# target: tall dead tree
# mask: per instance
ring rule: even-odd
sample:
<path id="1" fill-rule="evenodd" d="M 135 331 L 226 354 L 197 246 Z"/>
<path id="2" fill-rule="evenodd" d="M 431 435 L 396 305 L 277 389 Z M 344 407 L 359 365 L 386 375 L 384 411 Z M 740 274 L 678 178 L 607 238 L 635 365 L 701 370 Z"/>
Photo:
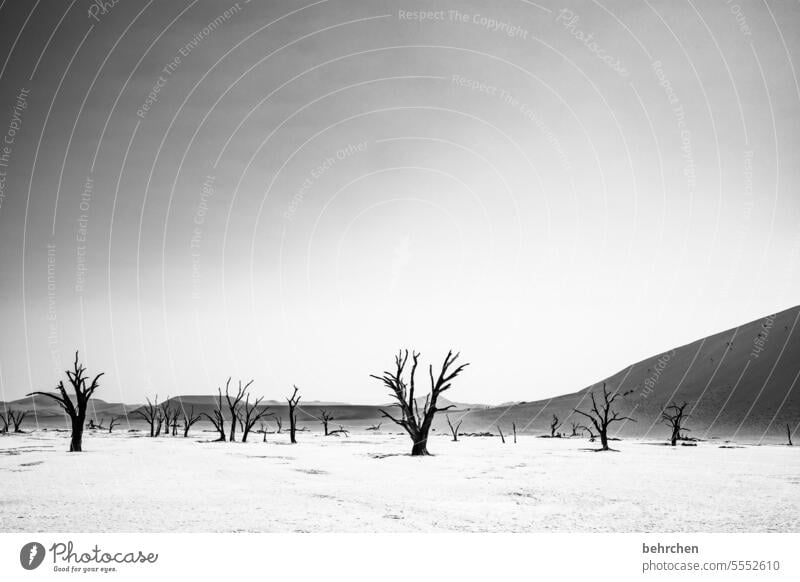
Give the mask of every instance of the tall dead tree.
<path id="1" fill-rule="evenodd" d="M 108 433 L 111 434 L 113 430 L 113 429 L 118 423 L 121 418 L 122 417 L 116 416 L 112 416 L 109 423 Z"/>
<path id="2" fill-rule="evenodd" d="M 28 411 L 22 411 L 8 410 L 8 419 L 13 428 L 13 433 L 22 433 L 21 427 L 22 423 L 27 415 L 28 415 Z"/>
<path id="3" fill-rule="evenodd" d="M 242 442 L 246 442 L 248 436 L 252 429 L 261 419 L 271 415 L 267 406 L 259 407 L 264 397 L 257 398 L 252 405 L 249 403 L 249 393 L 245 398 L 245 400 L 240 418 L 240 423 L 243 433 Z"/>
<path id="4" fill-rule="evenodd" d="M 299 389 L 295 386 L 293 386 L 294 390 L 292 396 L 287 398 L 287 401 L 289 409 L 290 437 L 290 441 L 292 444 L 296 444 L 297 419 L 295 410 L 301 398 L 298 394 Z"/>
<path id="5" fill-rule="evenodd" d="M 555 438 L 557 430 L 562 424 L 556 414 L 553 414 L 552 419 L 550 425 L 550 434 L 551 438 Z"/>
<path id="6" fill-rule="evenodd" d="M 460 354 L 449 351 L 441 367 L 438 377 L 434 378 L 433 365 L 429 366 L 430 390 L 421 409 L 415 397 L 415 374 L 420 353 L 411 351 L 412 363 L 408 380 L 404 377 L 410 351 L 401 349 L 395 359 L 395 371 L 384 371 L 382 376 L 370 375 L 381 382 L 390 390 L 390 395 L 397 401 L 396 405 L 399 410 L 399 418 L 381 409 L 382 415 L 405 429 L 412 440 L 412 456 L 430 455 L 427 449 L 428 437 L 435 414 L 453 407 L 449 405 L 442 408 L 437 407 L 438 398 L 442 393 L 451 388 L 451 382 L 461 373 L 468 363 L 453 367 Z"/>
<path id="7" fill-rule="evenodd" d="M 329 434 L 328 426 L 330 421 L 336 419 L 324 409 L 319 409 L 320 420 L 323 425 L 324 432 L 324 436 L 328 436 Z"/>
<path id="8" fill-rule="evenodd" d="M 684 414 L 684 409 L 688 406 L 688 402 L 684 402 L 680 405 L 672 404 L 661 411 L 661 420 L 670 427 L 671 431 L 670 442 L 671 446 L 676 446 L 677 442 L 681 437 L 681 430 L 688 430 L 681 425 L 688 419 L 688 414 Z"/>
<path id="9" fill-rule="evenodd" d="M 463 421 L 462 419 L 459 419 L 458 423 L 454 426 L 449 418 L 449 415 L 446 414 L 446 418 L 452 437 L 453 442 L 458 442 L 458 431 Z"/>
<path id="10" fill-rule="evenodd" d="M 156 396 L 154 404 L 147 398 L 147 404 L 134 411 L 133 414 L 138 416 L 148 424 L 149 428 L 149 437 L 155 437 L 155 426 L 160 415 L 160 410 L 158 404 L 158 397 Z"/>
<path id="11" fill-rule="evenodd" d="M 173 412 L 173 408 L 170 402 L 168 397 L 161 405 L 161 409 L 160 413 L 161 421 L 157 427 L 156 436 L 161 432 L 161 426 L 163 423 L 164 436 L 169 436 L 170 432 L 170 423 L 172 418 Z"/>
<path id="12" fill-rule="evenodd" d="M 606 388 L 606 384 L 603 382 L 602 393 L 602 400 L 598 403 L 593 390 L 590 394 L 592 403 L 592 407 L 589 412 L 586 412 L 574 409 L 575 412 L 589 418 L 600 436 L 602 446 L 601 450 L 605 451 L 610 450 L 608 444 L 608 428 L 612 423 L 628 420 L 635 422 L 635 420 L 626 416 L 620 416 L 618 412 L 612 409 L 612 404 L 618 397 L 630 394 L 632 390 L 623 393 L 616 391 L 609 393 Z"/>
<path id="13" fill-rule="evenodd" d="M 230 376 L 226 383 L 226 387 L 225 396 L 231 416 L 231 421 L 229 435 L 229 442 L 235 442 L 235 436 L 236 424 L 239 418 L 239 410 L 241 401 L 247 396 L 248 387 L 253 383 L 252 379 L 243 386 L 241 380 L 238 381 L 238 386 L 236 394 L 232 395 L 230 394 L 229 390 L 231 379 Z"/>
<path id="14" fill-rule="evenodd" d="M 184 409 L 182 414 L 183 416 L 183 437 L 186 438 L 188 437 L 189 431 L 194 424 L 200 420 L 201 416 L 200 414 L 195 415 L 194 407 L 193 405 L 188 413 Z"/>
<path id="15" fill-rule="evenodd" d="M 74 403 L 66 390 L 62 380 L 57 386 L 58 394 L 37 391 L 28 394 L 28 396 L 39 395 L 54 399 L 70 417 L 72 432 L 69 452 L 80 452 L 82 448 L 82 439 L 88 404 L 93 394 L 99 386 L 99 380 L 105 373 L 98 373 L 89 383 L 85 366 L 80 365 L 78 351 L 76 351 L 73 369 L 65 371 L 75 395 Z"/>
<path id="16" fill-rule="evenodd" d="M 218 397 L 216 406 L 211 415 L 206 413 L 202 413 L 212 424 L 220 435 L 217 441 L 226 441 L 225 426 L 225 420 L 223 412 L 223 406 L 221 389 L 218 388 Z"/>

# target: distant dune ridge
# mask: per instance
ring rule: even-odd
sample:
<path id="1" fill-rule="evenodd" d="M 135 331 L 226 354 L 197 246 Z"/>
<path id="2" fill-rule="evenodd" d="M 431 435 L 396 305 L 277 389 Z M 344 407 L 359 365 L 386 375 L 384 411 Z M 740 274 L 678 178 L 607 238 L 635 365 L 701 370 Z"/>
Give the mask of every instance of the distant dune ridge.
<path id="1" fill-rule="evenodd" d="M 689 402 L 689 437 L 752 440 L 784 438 L 787 422 L 794 431 L 800 422 L 800 389 L 797 385 L 800 374 L 800 307 L 794 307 L 651 357 L 636 363 L 580 391 L 545 400 L 511 403 L 496 406 L 440 401 L 440 407 L 452 404 L 451 417 L 463 419 L 462 432 L 495 431 L 497 424 L 508 430 L 514 422 L 518 432 L 548 434 L 552 415 L 557 414 L 563 424 L 558 431 L 569 436 L 572 420 L 584 425 L 586 419 L 573 413 L 573 408 L 588 409 L 590 391 L 600 389 L 604 381 L 610 390 L 633 391 L 616 402 L 619 412 L 637 420 L 614 425 L 610 432 L 621 436 L 662 438 L 669 431 L 659 420 L 661 409 L 673 402 Z M 383 430 L 397 430 L 390 421 L 381 418 L 380 409 L 391 405 L 364 405 L 309 401 L 301 403 L 297 418 L 301 425 L 314 426 L 319 409 L 324 408 L 335 417 L 334 422 L 357 428 L 383 423 Z M 96 418 L 129 415 L 140 406 L 108 402 L 94 398 L 90 409 Z M 55 425 L 64 412 L 50 398 L 34 397 L 37 419 Z M 209 414 L 214 406 L 215 395 L 189 395 L 169 398 L 174 403 Z M 34 411 L 34 398 L 28 397 L 4 404 L 10 408 Z M 271 400 L 263 403 L 286 419 L 286 402 Z M 439 414 L 435 427 L 441 431 L 446 427 L 445 414 Z"/>

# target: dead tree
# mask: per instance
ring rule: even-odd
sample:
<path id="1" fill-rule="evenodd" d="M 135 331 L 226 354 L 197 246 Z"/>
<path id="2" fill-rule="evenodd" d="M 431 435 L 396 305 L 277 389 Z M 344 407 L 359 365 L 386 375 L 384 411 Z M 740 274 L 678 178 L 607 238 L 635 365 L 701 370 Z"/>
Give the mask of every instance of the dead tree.
<path id="1" fill-rule="evenodd" d="M 298 394 L 299 389 L 295 386 L 293 386 L 294 390 L 292 396 L 287 398 L 289 410 L 290 436 L 290 441 L 292 444 L 296 444 L 297 420 L 295 410 L 301 398 Z"/>
<path id="2" fill-rule="evenodd" d="M 200 420 L 201 416 L 200 414 L 195 415 L 194 407 L 193 405 L 188 413 L 183 409 L 183 437 L 186 438 L 188 437 L 189 431 L 194 424 Z"/>
<path id="3" fill-rule="evenodd" d="M 340 434 L 344 434 L 345 437 L 349 437 L 349 431 L 346 429 L 341 425 L 339 425 L 339 429 L 335 430 L 329 432 L 329 435 L 333 436 L 337 436 Z"/>
<path id="4" fill-rule="evenodd" d="M 172 407 L 168 397 L 161 405 L 161 421 L 158 427 L 156 436 L 160 435 L 161 424 L 163 424 L 164 436 L 169 436 L 170 432 L 170 424 L 172 419 L 173 413 L 173 407 Z"/>
<path id="5" fill-rule="evenodd" d="M 662 422 L 670 426 L 671 432 L 670 442 L 671 446 L 676 446 L 677 442 L 681 437 L 681 430 L 688 430 L 681 425 L 685 422 L 689 415 L 683 412 L 688 405 L 687 401 L 680 405 L 672 404 L 661 411 L 661 418 Z"/>
<path id="6" fill-rule="evenodd" d="M 28 414 L 28 411 L 20 411 L 8 410 L 8 418 L 9 424 L 13 426 L 13 433 L 22 433 L 21 426 L 24 419 Z"/>
<path id="7" fill-rule="evenodd" d="M 437 378 L 434 378 L 433 365 L 429 366 L 430 390 L 421 409 L 415 397 L 415 374 L 420 354 L 412 351 L 412 364 L 407 384 L 404 374 L 409 355 L 409 350 L 401 350 L 395 358 L 395 371 L 384 371 L 382 376 L 370 375 L 381 382 L 390 390 L 390 395 L 398 401 L 396 405 L 399 409 L 399 419 L 380 409 L 382 415 L 405 429 L 413 441 L 411 456 L 429 455 L 427 448 L 428 437 L 436 412 L 448 410 L 454 405 L 449 405 L 442 408 L 437 407 L 438 398 L 442 393 L 451 388 L 451 383 L 463 370 L 468 364 L 462 364 L 450 370 L 460 354 L 449 351 L 444 360 Z"/>
<path id="8" fill-rule="evenodd" d="M 614 422 L 618 422 L 628 420 L 635 422 L 635 420 L 626 416 L 620 416 L 619 413 L 612 409 L 612 404 L 618 397 L 630 394 L 633 390 L 623 393 L 616 391 L 609 393 L 606 388 L 605 382 L 602 388 L 602 401 L 598 404 L 593 390 L 590 394 L 592 403 L 592 407 L 589 412 L 585 412 L 575 409 L 575 412 L 589 418 L 597 431 L 600 438 L 603 451 L 610 450 L 608 446 L 608 428 Z"/>
<path id="9" fill-rule="evenodd" d="M 212 416 L 206 413 L 202 413 L 212 424 L 220 435 L 217 441 L 226 441 L 225 427 L 224 425 L 225 421 L 223 413 L 223 406 L 221 389 L 218 388 L 218 396 L 216 408 L 212 412 Z"/>
<path id="10" fill-rule="evenodd" d="M 560 428 L 561 424 L 562 424 L 556 414 L 553 414 L 552 419 L 550 425 L 550 434 L 551 438 L 555 438 L 557 429 Z"/>
<path id="11" fill-rule="evenodd" d="M 330 421 L 336 419 L 324 409 L 320 409 L 319 413 L 320 415 L 320 421 L 322 422 L 324 430 L 324 436 L 328 436 L 329 434 L 328 426 Z"/>
<path id="12" fill-rule="evenodd" d="M 229 377 L 226 383 L 226 387 L 225 396 L 229 410 L 230 410 L 231 418 L 229 437 L 229 442 L 235 442 L 235 433 L 237 420 L 239 419 L 239 410 L 241 401 L 247 396 L 248 387 L 253 383 L 253 379 L 243 386 L 241 380 L 238 381 L 238 386 L 236 394 L 232 396 L 229 392 L 229 389 L 231 378 Z"/>
<path id="13" fill-rule="evenodd" d="M 788 442 L 788 446 L 793 446 L 792 440 L 792 436 L 790 426 L 787 422 L 786 429 Z"/>
<path id="14" fill-rule="evenodd" d="M 0 426 L 0 434 L 4 434 L 8 432 L 9 423 L 9 419 L 7 415 L 0 413 L 0 423 L 2 423 Z"/>
<path id="15" fill-rule="evenodd" d="M 240 423 L 243 433 L 242 442 L 246 442 L 247 438 L 253 427 L 258 422 L 263 418 L 272 415 L 269 411 L 269 407 L 265 406 L 259 410 L 259 406 L 264 397 L 257 398 L 252 405 L 249 402 L 249 394 L 245 397 L 245 401 L 242 413 L 240 417 Z"/>
<path id="16" fill-rule="evenodd" d="M 446 418 L 452 437 L 453 442 L 458 442 L 458 431 L 463 421 L 461 418 L 455 426 L 454 426 L 449 418 L 449 415 L 446 414 Z"/>
<path id="17" fill-rule="evenodd" d="M 502 443 L 505 444 L 505 440 L 504 435 L 501 427 L 498 423 L 497 427 L 501 438 Z"/>
<path id="18" fill-rule="evenodd" d="M 516 426 L 515 422 L 512 422 L 513 439 L 513 443 L 516 444 L 517 442 L 517 435 Z"/>
<path id="19" fill-rule="evenodd" d="M 583 428 L 578 422 L 572 420 L 571 425 L 571 437 L 575 437 L 579 436 L 578 431 L 578 429 Z"/>
<path id="20" fill-rule="evenodd" d="M 76 351 L 73 370 L 67 370 L 66 374 L 75 394 L 75 403 L 69 396 L 61 380 L 57 386 L 58 394 L 49 393 L 36 391 L 28 394 L 28 396 L 39 395 L 54 399 L 70 417 L 72 430 L 69 452 L 80 452 L 82 448 L 82 439 L 88 403 L 91 397 L 99 386 L 99 380 L 105 373 L 98 373 L 91 382 L 87 384 L 86 368 L 79 363 L 78 351 Z"/>
<path id="21" fill-rule="evenodd" d="M 282 420 L 280 416 L 276 414 L 275 418 L 276 424 L 277 425 L 276 434 L 280 434 L 282 430 Z"/>
<path id="22" fill-rule="evenodd" d="M 108 433 L 111 434 L 113 430 L 114 426 L 116 426 L 121 418 L 121 417 L 116 416 L 112 416 L 109 423 Z"/>
<path id="23" fill-rule="evenodd" d="M 376 431 L 380 430 L 381 423 L 380 421 L 377 425 L 373 425 L 369 427 L 368 427 L 364 430 L 371 431 Z"/>
<path id="24" fill-rule="evenodd" d="M 155 403 L 153 403 L 147 398 L 147 404 L 134 411 L 133 414 L 138 416 L 144 420 L 149 426 L 150 437 L 155 437 L 155 426 L 159 417 L 158 397 L 156 395 Z"/>

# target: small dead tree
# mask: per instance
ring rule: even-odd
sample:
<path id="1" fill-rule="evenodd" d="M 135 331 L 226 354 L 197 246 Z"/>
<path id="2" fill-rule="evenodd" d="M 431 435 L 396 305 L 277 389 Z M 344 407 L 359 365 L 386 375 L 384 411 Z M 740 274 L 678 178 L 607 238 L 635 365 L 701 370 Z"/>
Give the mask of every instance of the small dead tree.
<path id="1" fill-rule="evenodd" d="M 428 455 L 427 444 L 429 433 L 436 413 L 447 410 L 454 405 L 449 405 L 442 408 L 437 407 L 438 398 L 442 393 L 451 388 L 451 383 L 464 369 L 469 364 L 466 363 L 453 367 L 460 354 L 449 351 L 444 360 L 437 378 L 434 378 L 433 365 L 429 365 L 430 392 L 426 397 L 424 405 L 420 408 L 415 396 L 415 374 L 420 354 L 412 351 L 412 363 L 408 382 L 403 376 L 408 361 L 409 350 L 401 350 L 395 358 L 395 371 L 384 371 L 382 376 L 370 375 L 381 382 L 390 390 L 390 395 L 398 401 L 396 405 L 399 409 L 399 419 L 381 409 L 384 416 L 405 429 L 412 440 L 411 456 Z"/>
<path id="2" fill-rule="evenodd" d="M 276 414 L 275 418 L 276 424 L 277 425 L 276 434 L 280 434 L 282 430 L 282 420 L 280 416 Z"/>
<path id="3" fill-rule="evenodd" d="M 223 406 L 221 389 L 218 388 L 218 397 L 216 406 L 211 415 L 206 413 L 202 413 L 212 424 L 220 435 L 217 441 L 226 441 L 225 426 L 225 419 L 223 413 Z"/>
<path id="4" fill-rule="evenodd" d="M 113 428 L 118 424 L 121 417 L 116 416 L 112 416 L 109 422 L 108 432 L 110 435 L 113 431 Z"/>
<path id="5" fill-rule="evenodd" d="M 635 422 L 635 420 L 626 416 L 620 416 L 619 413 L 612 409 L 612 404 L 618 397 L 630 394 L 632 390 L 623 393 L 616 391 L 609 393 L 604 382 L 603 384 L 602 391 L 602 401 L 598 404 L 594 391 L 590 392 L 592 407 L 589 412 L 586 412 L 575 409 L 575 412 L 589 418 L 597 431 L 600 438 L 603 451 L 610 450 L 608 444 L 608 428 L 612 423 L 627 420 Z"/>
<path id="6" fill-rule="evenodd" d="M 446 418 L 452 437 L 453 442 L 458 442 L 458 431 L 463 421 L 462 419 L 459 419 L 458 423 L 454 426 L 449 418 L 449 415 L 446 414 Z"/>
<path id="7" fill-rule="evenodd" d="M 160 434 L 161 425 L 163 425 L 164 436 L 169 436 L 170 432 L 170 425 L 173 414 L 173 408 L 168 398 L 160 405 L 161 409 L 160 414 L 161 420 L 157 428 L 156 435 Z"/>
<path id="8" fill-rule="evenodd" d="M 341 425 L 339 425 L 339 429 L 331 431 L 330 431 L 329 435 L 333 436 L 337 436 L 340 434 L 344 434 L 345 437 L 349 437 L 349 431 L 346 429 Z"/>
<path id="9" fill-rule="evenodd" d="M 71 421 L 71 433 L 70 452 L 80 452 L 82 448 L 82 439 L 87 409 L 89 401 L 99 385 L 99 379 L 105 374 L 101 372 L 96 375 L 92 381 L 88 382 L 85 365 L 80 365 L 78 351 L 76 351 L 74 365 L 72 370 L 67 370 L 66 374 L 75 394 L 75 403 L 69 396 L 61 380 L 57 386 L 58 394 L 49 393 L 36 391 L 28 394 L 28 396 L 39 395 L 54 399 L 68 415 Z"/>
<path id="10" fill-rule="evenodd" d="M 336 419 L 324 409 L 319 409 L 320 420 L 323 424 L 324 432 L 324 436 L 328 436 L 329 434 L 328 426 L 330 421 Z"/>
<path id="11" fill-rule="evenodd" d="M 178 430 L 178 421 L 182 415 L 181 411 L 180 406 L 176 406 L 173 410 L 171 416 L 171 420 L 172 436 L 177 436 Z"/>
<path id="12" fill-rule="evenodd" d="M 551 438 L 555 438 L 557 429 L 560 428 L 561 424 L 562 424 L 556 414 L 553 414 L 552 419 L 550 425 L 550 434 Z"/>
<path id="13" fill-rule="evenodd" d="M 792 435 L 790 427 L 791 426 L 787 423 L 786 427 L 788 443 L 788 446 L 793 446 L 792 439 Z"/>
<path id="14" fill-rule="evenodd" d="M 240 423 L 243 431 L 242 442 L 246 442 L 248 436 L 255 424 L 265 417 L 270 416 L 269 407 L 264 406 L 259 409 L 259 406 L 264 397 L 257 398 L 252 405 L 249 402 L 249 394 L 245 397 L 245 401 L 240 419 Z"/>
<path id="15" fill-rule="evenodd" d="M 8 410 L 8 419 L 10 424 L 13 425 L 13 433 L 22 433 L 21 427 L 22 423 L 27 415 L 28 415 L 28 411 L 22 411 Z"/>
<path id="16" fill-rule="evenodd" d="M 497 426 L 501 439 L 501 440 L 504 445 L 506 441 L 505 440 L 503 432 L 501 427 L 499 424 L 495 426 Z"/>
<path id="17" fill-rule="evenodd" d="M 294 391 L 291 397 L 287 397 L 287 401 L 289 410 L 290 436 L 290 441 L 292 444 L 296 444 L 297 421 L 295 410 L 301 398 L 301 396 L 297 394 L 299 390 L 297 386 L 293 386 Z"/>
<path id="18" fill-rule="evenodd" d="M 576 421 L 571 421 L 571 437 L 575 437 L 579 436 L 578 430 L 583 427 Z"/>
<path id="19" fill-rule="evenodd" d="M 380 430 L 381 423 L 380 421 L 377 425 L 373 425 L 366 428 L 365 430 L 370 431 L 376 431 Z"/>
<path id="20" fill-rule="evenodd" d="M 149 437 L 155 437 L 155 426 L 159 417 L 158 397 L 156 396 L 154 404 L 147 398 L 147 404 L 134 411 L 133 414 L 138 416 L 148 424 L 149 428 Z"/>
<path id="21" fill-rule="evenodd" d="M 254 380 L 251 380 L 243 386 L 241 380 L 238 381 L 238 386 L 236 394 L 232 396 L 229 392 L 229 389 L 231 378 L 229 377 L 226 383 L 226 387 L 225 396 L 231 416 L 231 420 L 229 436 L 229 442 L 235 442 L 235 433 L 237 420 L 239 419 L 239 410 L 241 401 L 248 395 L 247 390 Z"/>
<path id="22" fill-rule="evenodd" d="M 661 420 L 670 427 L 671 431 L 670 442 L 671 446 L 676 446 L 677 442 L 681 437 L 681 430 L 689 430 L 682 426 L 688 417 L 684 411 L 688 404 L 686 401 L 680 405 L 672 404 L 664 409 L 661 413 Z"/>
<path id="23" fill-rule="evenodd" d="M 515 422 L 512 422 L 513 439 L 513 443 L 516 444 L 517 444 L 517 435 L 516 426 Z"/>
<path id="24" fill-rule="evenodd" d="M 194 407 L 193 405 L 188 413 L 184 409 L 182 414 L 183 418 L 183 437 L 187 439 L 190 430 L 192 426 L 200 420 L 201 416 L 200 414 L 195 415 Z"/>

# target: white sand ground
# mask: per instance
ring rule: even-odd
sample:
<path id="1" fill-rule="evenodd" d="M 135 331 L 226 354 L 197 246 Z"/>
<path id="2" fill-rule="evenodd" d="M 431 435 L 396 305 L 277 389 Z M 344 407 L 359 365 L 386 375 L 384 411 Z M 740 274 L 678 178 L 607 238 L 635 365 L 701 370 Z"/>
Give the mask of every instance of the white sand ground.
<path id="1" fill-rule="evenodd" d="M 450 531 L 793 532 L 800 532 L 800 447 L 758 446 L 722 449 L 719 442 L 673 448 L 633 440 L 614 443 L 619 452 L 592 453 L 586 440 L 520 437 L 518 444 L 501 444 L 498 438 L 463 437 L 457 444 L 442 435 L 433 437 L 428 447 L 436 456 L 421 458 L 408 457 L 409 439 L 401 434 L 370 434 L 339 438 L 301 432 L 299 445 L 287 445 L 287 435 L 270 435 L 265 445 L 257 434 L 251 443 L 202 443 L 208 434 L 153 439 L 127 434 L 86 434 L 83 454 L 69 454 L 67 433 L 39 432 L 0 437 L 0 532 L 93 532 L 339 531 L 356 532 Z"/>

